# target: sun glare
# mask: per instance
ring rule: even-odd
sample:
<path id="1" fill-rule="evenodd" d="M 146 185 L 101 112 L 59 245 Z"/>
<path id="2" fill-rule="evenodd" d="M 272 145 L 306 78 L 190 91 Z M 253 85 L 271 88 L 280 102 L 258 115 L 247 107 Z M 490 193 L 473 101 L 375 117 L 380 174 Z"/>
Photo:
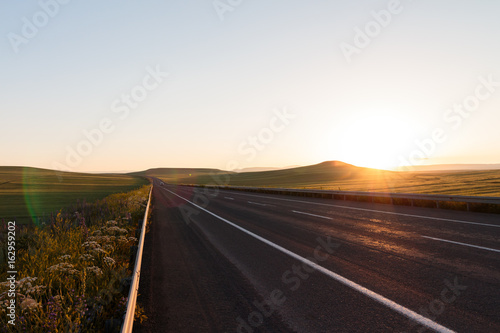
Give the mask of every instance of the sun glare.
<path id="1" fill-rule="evenodd" d="M 343 143 L 340 149 L 340 159 L 345 162 L 359 166 L 382 169 L 392 169 L 398 166 L 398 156 L 404 152 L 411 139 L 414 132 L 410 123 L 392 116 L 379 116 L 371 115 L 366 117 L 359 117 L 349 122 L 344 129 L 343 136 Z"/>

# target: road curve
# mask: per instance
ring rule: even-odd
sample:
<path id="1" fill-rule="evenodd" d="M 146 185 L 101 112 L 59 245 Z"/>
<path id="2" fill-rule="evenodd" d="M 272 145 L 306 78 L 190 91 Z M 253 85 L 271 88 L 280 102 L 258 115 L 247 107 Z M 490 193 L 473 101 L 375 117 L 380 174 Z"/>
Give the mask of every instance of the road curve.
<path id="1" fill-rule="evenodd" d="M 143 305 L 149 318 L 145 323 L 134 327 L 134 332 L 422 332 L 427 331 L 450 332 L 500 332 L 500 220 L 498 215 L 474 213 L 274 195 L 261 195 L 237 191 L 201 189 L 168 185 L 160 186 L 161 181 L 156 179 L 153 194 L 153 222 L 146 238 L 138 301 Z"/>

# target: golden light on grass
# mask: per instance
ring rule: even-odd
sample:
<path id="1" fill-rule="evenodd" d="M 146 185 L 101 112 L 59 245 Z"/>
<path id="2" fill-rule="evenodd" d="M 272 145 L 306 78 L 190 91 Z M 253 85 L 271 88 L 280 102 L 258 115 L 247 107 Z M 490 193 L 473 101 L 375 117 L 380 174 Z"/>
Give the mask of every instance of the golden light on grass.
<path id="1" fill-rule="evenodd" d="M 74 331 L 91 332 L 101 332 L 106 325 L 106 320 L 122 316 L 126 308 L 126 298 L 122 281 L 131 275 L 130 259 L 131 247 L 137 245 L 138 240 L 134 237 L 137 223 L 144 214 L 144 208 L 148 198 L 149 185 L 127 193 L 114 194 L 94 203 L 82 203 L 59 212 L 56 217 L 44 224 L 16 230 L 16 257 L 17 279 L 15 283 L 15 296 L 19 304 L 18 315 L 15 326 L 7 325 L 6 304 L 11 298 L 8 293 L 11 284 L 7 279 L 7 263 L 0 261 L 0 282 L 0 293 L 0 327 L 6 327 L 5 332 L 25 332 L 29 331 L 58 332 Z M 0 248 L 6 249 L 6 239 L 0 237 Z M 0 227 L 0 231 L 5 234 L 6 227 L 4 222 Z M 139 315 L 144 319 L 143 310 L 139 307 Z"/>

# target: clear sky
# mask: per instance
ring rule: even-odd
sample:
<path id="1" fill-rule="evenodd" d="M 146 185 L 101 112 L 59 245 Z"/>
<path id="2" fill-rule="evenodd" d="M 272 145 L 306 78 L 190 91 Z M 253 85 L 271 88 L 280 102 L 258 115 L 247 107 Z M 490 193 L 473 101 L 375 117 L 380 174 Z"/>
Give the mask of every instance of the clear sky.
<path id="1" fill-rule="evenodd" d="M 471 163 L 500 163 L 500 2 L 492 0 L 464 1 L 414 1 L 234 0 L 148 1 L 43 0 L 39 1 L 1 1 L 0 6 L 0 96 L 1 104 L 0 165 L 16 165 L 84 171 L 142 170 L 153 167 L 211 167 L 223 169 L 315 164 L 327 160 L 338 160 L 362 166 L 387 168 L 403 164 Z"/>

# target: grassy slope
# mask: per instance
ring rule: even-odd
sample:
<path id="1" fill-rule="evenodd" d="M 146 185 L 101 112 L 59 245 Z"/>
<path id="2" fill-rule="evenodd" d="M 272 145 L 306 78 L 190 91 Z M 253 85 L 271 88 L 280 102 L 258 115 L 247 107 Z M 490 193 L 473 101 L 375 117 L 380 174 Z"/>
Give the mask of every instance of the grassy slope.
<path id="1" fill-rule="evenodd" d="M 213 182 L 212 175 L 223 174 L 230 173 L 228 174 L 233 174 L 232 172 L 222 171 L 218 169 L 200 168 L 156 168 L 154 169 L 149 169 L 145 171 L 130 173 L 129 175 L 145 176 L 156 177 L 165 181 L 169 183 L 192 183 L 190 184 L 198 183 L 200 179 L 206 179 L 210 182 Z"/>
<path id="2" fill-rule="evenodd" d="M 61 182 L 54 171 L 36 168 L 18 167 L 0 167 L 0 217 L 9 220 L 16 218 L 17 223 L 25 223 L 30 222 L 29 206 L 31 206 L 35 216 L 41 216 L 56 211 L 65 206 L 73 204 L 78 200 L 92 201 L 103 198 L 111 193 L 124 192 L 148 183 L 145 179 L 136 176 L 124 175 L 91 174 L 75 173 L 61 173 L 62 177 Z"/>
<path id="3" fill-rule="evenodd" d="M 443 194 L 465 195 L 500 196 L 500 170 L 439 172 L 395 172 L 356 167 L 345 163 L 332 161 L 310 166 L 281 170 L 259 172 L 235 173 L 229 174 L 225 177 L 218 177 L 222 179 L 228 179 L 227 184 L 235 186 L 249 186 L 326 189 L 353 191 L 364 191 L 414 193 Z M 194 177 L 176 178 L 176 183 L 193 184 L 214 184 L 213 177 L 200 173 Z M 157 176 L 167 182 L 172 182 L 170 178 Z"/>

